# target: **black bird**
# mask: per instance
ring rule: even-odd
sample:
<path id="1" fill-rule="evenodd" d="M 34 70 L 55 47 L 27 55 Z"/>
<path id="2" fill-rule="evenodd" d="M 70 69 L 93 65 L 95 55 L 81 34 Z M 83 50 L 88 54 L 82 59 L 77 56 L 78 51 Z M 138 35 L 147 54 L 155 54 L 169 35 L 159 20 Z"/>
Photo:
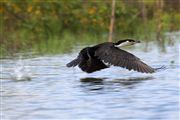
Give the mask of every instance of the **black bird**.
<path id="1" fill-rule="evenodd" d="M 118 48 L 119 47 L 131 45 L 133 45 L 137 43 L 140 43 L 140 41 L 138 41 L 131 39 L 126 39 L 122 40 L 119 40 L 119 41 L 115 43 L 109 42 L 102 43 L 91 47 L 87 47 L 81 50 L 77 58 L 72 61 L 65 66 L 70 67 L 74 67 L 78 65 L 81 70 L 85 72 L 90 73 L 103 69 L 108 68 L 112 65 L 121 67 L 125 68 L 129 70 L 133 70 L 144 73 L 151 73 L 155 72 L 155 69 L 149 66 L 143 62 L 137 57 L 130 53 Z"/>

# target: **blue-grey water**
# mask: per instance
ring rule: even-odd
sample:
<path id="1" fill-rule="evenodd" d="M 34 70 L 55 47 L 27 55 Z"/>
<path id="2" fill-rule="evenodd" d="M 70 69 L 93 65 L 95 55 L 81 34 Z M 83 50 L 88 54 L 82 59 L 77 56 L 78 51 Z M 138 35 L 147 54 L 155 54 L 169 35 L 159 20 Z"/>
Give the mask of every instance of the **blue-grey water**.
<path id="1" fill-rule="evenodd" d="M 134 54 L 153 67 L 159 67 L 163 65 L 167 68 L 152 74 L 144 74 L 116 67 L 112 67 L 107 69 L 90 74 L 84 73 L 78 68 L 68 68 L 64 65 L 74 58 L 75 58 L 82 46 L 78 46 L 70 53 L 55 55 L 45 55 L 41 56 L 37 55 L 31 55 L 31 53 L 23 54 L 19 53 L 15 58 L 11 57 L 2 59 L 0 60 L 1 64 L 1 120 L 29 120 L 42 119 L 75 120 L 111 120 L 109 119 L 125 120 L 178 120 L 180 112 L 179 111 L 180 107 L 179 102 L 180 75 L 179 54 L 179 37 L 175 36 L 172 40 L 177 42 L 167 43 L 163 48 L 155 42 L 143 43 L 127 49 L 126 50 Z"/>

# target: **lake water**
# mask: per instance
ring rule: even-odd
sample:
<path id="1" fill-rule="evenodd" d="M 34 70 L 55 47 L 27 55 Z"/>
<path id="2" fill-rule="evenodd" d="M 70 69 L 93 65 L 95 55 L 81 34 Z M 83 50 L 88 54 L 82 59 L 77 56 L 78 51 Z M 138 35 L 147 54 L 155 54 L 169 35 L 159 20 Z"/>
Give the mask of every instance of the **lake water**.
<path id="1" fill-rule="evenodd" d="M 179 52 L 180 44 L 179 46 L 180 37 L 173 35 L 172 43 L 166 43 L 164 48 L 156 42 L 142 43 L 126 50 L 134 54 L 153 67 L 165 66 L 166 68 L 155 73 L 151 74 L 144 74 L 116 67 L 112 67 L 107 69 L 90 74 L 84 73 L 78 68 L 68 68 L 64 65 L 75 57 L 82 46 L 77 46 L 71 53 L 55 55 L 33 55 L 29 53 L 25 54 L 16 54 L 22 57 L 5 58 L 0 60 L 1 64 L 1 120 L 24 120 L 47 119 L 70 120 L 111 120 L 109 119 L 125 120 L 178 120 L 180 116 L 179 94 L 180 82 L 179 84 L 180 77 Z"/>

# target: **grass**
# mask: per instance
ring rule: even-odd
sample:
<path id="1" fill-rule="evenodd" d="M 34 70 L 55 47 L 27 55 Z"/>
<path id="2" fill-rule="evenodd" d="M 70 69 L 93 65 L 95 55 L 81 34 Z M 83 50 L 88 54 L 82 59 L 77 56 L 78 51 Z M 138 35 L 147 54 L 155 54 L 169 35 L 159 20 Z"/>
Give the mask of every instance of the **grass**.
<path id="1" fill-rule="evenodd" d="M 33 52 L 41 54 L 53 54 L 66 53 L 71 52 L 72 49 L 77 45 L 86 45 L 86 46 L 103 42 L 106 42 L 108 38 L 108 32 L 104 33 L 98 34 L 90 32 L 79 32 L 73 33 L 68 31 L 64 31 L 64 32 L 60 34 L 52 35 L 47 36 L 45 33 L 41 33 L 41 32 L 38 34 L 26 29 L 23 28 L 16 31 L 14 31 L 10 34 L 8 36 L 6 32 L 6 37 L 3 43 L 3 44 L 0 45 L 1 53 L 0 52 L 1 57 L 6 56 L 10 56 L 16 53 L 20 52 L 24 53 L 29 52 Z M 119 32 L 116 29 L 117 33 L 114 33 L 114 37 L 113 40 L 115 41 L 126 38 L 130 38 L 137 39 L 143 41 L 151 41 L 156 40 L 156 35 L 155 28 L 156 30 L 156 25 L 154 21 L 148 21 L 148 23 L 139 25 L 138 27 L 133 27 L 134 31 L 134 33 L 124 32 Z M 164 32 L 166 31 L 161 31 Z"/>

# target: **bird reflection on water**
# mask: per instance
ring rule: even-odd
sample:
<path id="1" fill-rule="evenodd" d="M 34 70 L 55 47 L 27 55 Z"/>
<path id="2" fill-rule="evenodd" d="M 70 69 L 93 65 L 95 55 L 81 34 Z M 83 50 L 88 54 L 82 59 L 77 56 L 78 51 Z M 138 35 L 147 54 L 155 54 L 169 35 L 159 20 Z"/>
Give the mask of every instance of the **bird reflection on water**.
<path id="1" fill-rule="evenodd" d="M 139 77 L 123 78 L 117 79 L 101 78 L 95 78 L 91 77 L 83 78 L 80 79 L 81 83 L 82 83 L 81 86 L 82 87 L 88 90 L 93 91 L 101 90 L 106 88 L 110 89 L 111 87 L 112 89 L 115 88 L 119 87 L 120 88 L 126 88 L 131 89 L 133 88 L 138 84 L 144 81 L 148 80 L 152 80 L 155 79 L 151 76 L 147 76 L 149 77 Z"/>

